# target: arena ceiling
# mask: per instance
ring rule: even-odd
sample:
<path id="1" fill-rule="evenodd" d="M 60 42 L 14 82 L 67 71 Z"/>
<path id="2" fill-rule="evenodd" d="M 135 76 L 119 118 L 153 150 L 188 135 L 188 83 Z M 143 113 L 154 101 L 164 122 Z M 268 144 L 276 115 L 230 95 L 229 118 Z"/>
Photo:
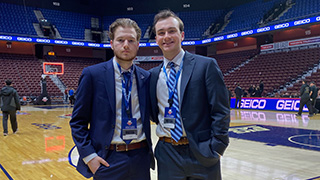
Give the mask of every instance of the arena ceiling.
<path id="1" fill-rule="evenodd" d="M 163 9 L 170 9 L 177 12 L 186 11 L 210 10 L 217 9 L 226 9 L 246 3 L 250 2 L 255 0 L 0 0 L 0 2 L 10 3 L 49 9 L 78 12 L 82 13 L 86 13 L 100 15 L 111 15 L 134 14 L 138 14 L 155 13 Z"/>

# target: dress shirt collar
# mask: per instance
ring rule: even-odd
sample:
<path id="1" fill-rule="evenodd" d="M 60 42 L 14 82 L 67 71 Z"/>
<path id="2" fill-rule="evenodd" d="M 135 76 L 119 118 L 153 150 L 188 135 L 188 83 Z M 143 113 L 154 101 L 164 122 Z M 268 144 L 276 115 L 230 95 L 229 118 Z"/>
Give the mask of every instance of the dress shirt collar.
<path id="1" fill-rule="evenodd" d="M 180 65 L 185 54 L 185 51 L 182 49 L 177 56 L 174 57 L 172 61 L 171 59 L 171 61 L 167 59 L 164 57 L 164 67 L 168 67 L 167 66 L 169 62 L 174 62 L 175 64 L 175 66 L 180 66 Z"/>
<path id="2" fill-rule="evenodd" d="M 119 76 L 124 73 L 125 72 L 131 72 L 131 70 L 133 70 L 133 74 L 135 69 L 133 65 L 128 70 L 124 69 L 120 66 L 121 68 L 121 74 L 120 73 L 118 66 L 118 62 L 117 62 L 115 57 L 112 58 L 114 59 L 112 59 L 115 72 L 115 73 L 119 75 Z"/>

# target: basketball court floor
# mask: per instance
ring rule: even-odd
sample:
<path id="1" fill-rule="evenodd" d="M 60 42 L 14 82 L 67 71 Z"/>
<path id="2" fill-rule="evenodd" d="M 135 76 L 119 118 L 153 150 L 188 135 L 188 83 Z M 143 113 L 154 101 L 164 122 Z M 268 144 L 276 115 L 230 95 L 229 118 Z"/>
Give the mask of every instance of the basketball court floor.
<path id="1" fill-rule="evenodd" d="M 320 179 L 320 115 L 309 118 L 306 113 L 301 117 L 296 117 L 294 112 L 243 110 L 231 110 L 230 144 L 221 160 L 222 170 L 222 175 L 224 180 L 311 180 Z M 74 166 L 78 158 L 77 153 L 72 140 L 69 124 L 70 116 L 72 112 L 72 107 L 65 105 L 57 105 L 55 106 L 23 106 L 17 117 L 18 121 L 19 130 L 17 134 L 13 134 L 9 125 L 9 136 L 3 136 L 1 126 L 0 147 L 0 180 L 10 179 L 19 180 L 71 180 L 82 180 L 86 179 L 77 172 Z M 157 139 L 154 133 L 155 125 L 152 125 L 152 137 L 155 146 Z M 152 180 L 156 180 L 156 171 L 151 171 Z"/>

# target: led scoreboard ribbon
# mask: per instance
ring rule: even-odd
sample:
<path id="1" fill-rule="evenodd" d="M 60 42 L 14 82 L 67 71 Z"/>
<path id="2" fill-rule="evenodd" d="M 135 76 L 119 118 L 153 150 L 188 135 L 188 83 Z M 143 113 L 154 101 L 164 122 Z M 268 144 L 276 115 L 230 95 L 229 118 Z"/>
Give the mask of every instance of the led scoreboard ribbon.
<path id="1" fill-rule="evenodd" d="M 318 22 L 320 21 L 320 16 L 315 16 L 317 17 L 312 17 L 284 23 L 273 25 L 263 27 L 255 29 L 247 30 L 230 34 L 215 37 L 207 39 L 195 41 L 183 41 L 182 44 L 184 46 L 196 45 L 200 45 L 230 39 L 252 35 L 275 30 L 284 29 L 297 26 L 313 23 Z M 30 37 L 3 35 L 0 34 L 0 40 L 10 41 L 27 42 L 33 43 L 54 44 L 63 45 L 80 46 L 84 47 L 105 48 L 111 48 L 110 44 L 95 43 L 89 42 L 76 41 L 51 39 L 40 38 Z M 139 47 L 152 47 L 157 46 L 157 44 L 153 42 L 154 43 L 140 43 Z"/>

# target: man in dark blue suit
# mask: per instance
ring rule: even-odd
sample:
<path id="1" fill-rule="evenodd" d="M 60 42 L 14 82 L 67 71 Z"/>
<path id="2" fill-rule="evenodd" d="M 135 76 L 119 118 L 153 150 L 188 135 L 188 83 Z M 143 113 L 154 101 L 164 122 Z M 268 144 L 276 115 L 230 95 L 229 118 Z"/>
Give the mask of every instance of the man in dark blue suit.
<path id="1" fill-rule="evenodd" d="M 92 176 L 97 180 L 103 179 L 134 180 L 150 180 L 150 166 L 154 169 L 154 161 L 150 135 L 149 104 L 148 106 L 150 73 L 134 65 L 133 60 L 136 56 L 139 46 L 139 42 L 141 35 L 141 31 L 136 22 L 130 19 L 117 19 L 109 28 L 110 43 L 115 55 L 112 59 L 106 62 L 91 66 L 84 69 L 80 78 L 77 93 L 77 97 L 71 119 L 70 124 L 73 138 L 80 156 L 77 166 L 77 170 L 84 176 L 88 178 Z"/>
<path id="2" fill-rule="evenodd" d="M 230 115 L 228 99 L 228 93 L 224 83 L 222 74 L 215 60 L 207 57 L 192 54 L 183 50 L 181 44 L 184 38 L 184 25 L 180 18 L 175 15 L 172 11 L 165 10 L 158 13 L 154 19 L 154 29 L 156 36 L 156 41 L 162 51 L 164 57 L 164 61 L 160 66 L 156 67 L 151 70 L 150 90 L 152 114 L 152 119 L 157 125 L 156 133 L 159 138 L 155 151 L 155 155 L 157 159 L 158 171 L 158 180 L 164 180 L 207 179 L 214 180 L 221 179 L 220 159 L 229 143 L 228 132 L 230 119 Z"/>

